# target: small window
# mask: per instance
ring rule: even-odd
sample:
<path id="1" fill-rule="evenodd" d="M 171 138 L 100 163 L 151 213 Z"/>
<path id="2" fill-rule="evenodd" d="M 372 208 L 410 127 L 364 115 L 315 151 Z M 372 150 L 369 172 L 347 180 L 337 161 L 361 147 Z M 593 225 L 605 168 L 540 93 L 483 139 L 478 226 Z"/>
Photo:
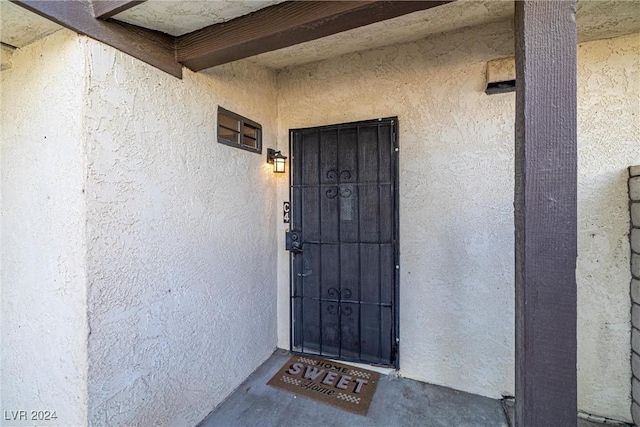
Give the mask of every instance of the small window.
<path id="1" fill-rule="evenodd" d="M 254 152 L 261 153 L 262 144 L 261 137 L 262 130 L 261 125 L 237 114 L 229 111 L 221 107 L 218 107 L 218 142 L 223 144 L 232 146 Z"/>

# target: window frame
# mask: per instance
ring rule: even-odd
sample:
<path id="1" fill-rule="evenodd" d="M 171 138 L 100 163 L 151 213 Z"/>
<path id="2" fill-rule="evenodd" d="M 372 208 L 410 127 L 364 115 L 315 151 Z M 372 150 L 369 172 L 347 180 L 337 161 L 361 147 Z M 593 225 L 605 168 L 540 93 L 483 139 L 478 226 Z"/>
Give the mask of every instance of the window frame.
<path id="1" fill-rule="evenodd" d="M 216 119 L 216 135 L 218 143 L 258 154 L 262 154 L 262 126 L 258 123 L 245 117 L 219 106 L 218 105 Z M 243 143 L 245 137 L 244 128 L 246 124 L 256 130 L 256 147 L 252 147 Z M 238 131 L 227 127 L 220 123 L 220 116 L 221 114 L 239 122 L 240 130 Z M 233 141 L 220 136 L 220 126 L 234 132 L 238 132 L 239 136 L 239 142 Z M 253 139 L 250 136 L 246 138 Z"/>

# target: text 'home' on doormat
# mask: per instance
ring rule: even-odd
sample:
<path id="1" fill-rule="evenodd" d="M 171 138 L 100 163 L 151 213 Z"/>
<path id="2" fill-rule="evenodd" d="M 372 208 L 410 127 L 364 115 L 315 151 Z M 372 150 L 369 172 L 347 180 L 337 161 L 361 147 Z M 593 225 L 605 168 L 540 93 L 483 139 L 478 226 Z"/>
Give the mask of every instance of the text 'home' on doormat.
<path id="1" fill-rule="evenodd" d="M 380 377 L 379 373 L 315 357 L 294 355 L 290 359 L 267 384 L 274 387 L 281 389 L 335 406 L 360 415 L 366 415 Z"/>

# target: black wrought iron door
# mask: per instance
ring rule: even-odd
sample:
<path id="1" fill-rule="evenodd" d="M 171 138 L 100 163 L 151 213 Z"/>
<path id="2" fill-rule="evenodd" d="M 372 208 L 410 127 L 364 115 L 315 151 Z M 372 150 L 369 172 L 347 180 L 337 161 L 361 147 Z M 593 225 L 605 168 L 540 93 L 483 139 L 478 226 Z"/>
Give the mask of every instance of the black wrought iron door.
<path id="1" fill-rule="evenodd" d="M 291 229 L 299 240 L 301 251 L 292 254 L 291 302 L 292 332 L 292 351 L 321 355 L 333 358 L 388 366 L 397 364 L 397 270 L 398 246 L 396 117 L 362 122 L 291 131 Z"/>

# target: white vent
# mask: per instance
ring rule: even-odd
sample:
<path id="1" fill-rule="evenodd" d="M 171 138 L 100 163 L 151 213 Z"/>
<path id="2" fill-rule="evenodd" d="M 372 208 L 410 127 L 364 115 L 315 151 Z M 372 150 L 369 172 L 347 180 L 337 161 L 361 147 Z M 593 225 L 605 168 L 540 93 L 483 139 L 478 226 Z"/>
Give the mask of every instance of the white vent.
<path id="1" fill-rule="evenodd" d="M 487 62 L 486 69 L 486 87 L 485 92 L 489 95 L 494 94 L 511 92 L 515 91 L 515 81 L 516 77 L 515 66 L 515 57 L 507 57 Z"/>

